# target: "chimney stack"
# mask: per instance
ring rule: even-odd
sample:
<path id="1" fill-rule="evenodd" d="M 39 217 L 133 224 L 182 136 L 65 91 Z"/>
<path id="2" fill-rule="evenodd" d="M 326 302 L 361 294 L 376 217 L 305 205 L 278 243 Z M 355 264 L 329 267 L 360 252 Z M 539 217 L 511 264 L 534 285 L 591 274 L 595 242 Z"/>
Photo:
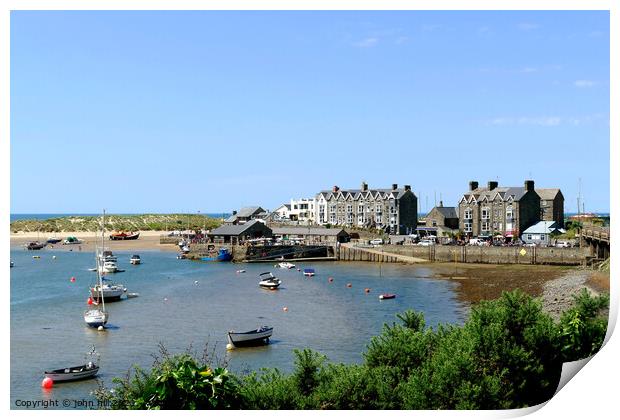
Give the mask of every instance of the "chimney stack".
<path id="1" fill-rule="evenodd" d="M 439 207 L 445 207 L 443 205 L 443 201 L 440 200 Z"/>
<path id="2" fill-rule="evenodd" d="M 339 190 L 339 188 L 336 184 L 334 187 L 333 185 L 333 189 L 332 191 L 334 192 L 338 192 Z"/>
<path id="3" fill-rule="evenodd" d="M 496 181 L 489 181 L 488 184 L 488 190 L 491 191 L 498 187 L 498 182 Z"/>
<path id="4" fill-rule="evenodd" d="M 398 184 L 392 184 L 392 190 L 397 190 L 398 188 Z"/>
<path id="5" fill-rule="evenodd" d="M 365 192 L 366 191 L 368 190 L 368 184 L 366 182 L 362 182 L 361 187 L 361 191 Z"/>
<path id="6" fill-rule="evenodd" d="M 472 191 L 478 188 L 478 182 L 476 181 L 470 181 L 469 183 L 470 191 Z"/>
<path id="7" fill-rule="evenodd" d="M 232 214 L 235 215 L 237 214 L 237 211 L 235 210 L 233 210 Z"/>
<path id="8" fill-rule="evenodd" d="M 530 191 L 534 191 L 534 180 L 526 180 L 524 183 L 525 190 L 529 192 Z"/>
<path id="9" fill-rule="evenodd" d="M 411 186 L 409 185 L 404 185 L 405 192 L 406 191 L 411 191 Z"/>

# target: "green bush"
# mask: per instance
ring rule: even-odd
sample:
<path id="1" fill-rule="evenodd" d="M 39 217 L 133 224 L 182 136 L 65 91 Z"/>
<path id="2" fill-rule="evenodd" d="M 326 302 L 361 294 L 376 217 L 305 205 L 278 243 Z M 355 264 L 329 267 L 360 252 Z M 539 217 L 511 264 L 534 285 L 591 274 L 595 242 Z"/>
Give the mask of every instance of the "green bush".
<path id="1" fill-rule="evenodd" d="M 217 408 L 272 409 L 506 409 L 533 406 L 551 398 L 558 384 L 562 363 L 587 357 L 598 351 L 605 337 L 609 296 L 593 297 L 585 291 L 575 297 L 575 306 L 565 313 L 558 325 L 543 311 L 540 301 L 518 291 L 504 293 L 500 299 L 480 303 L 473 308 L 470 317 L 463 326 L 439 326 L 435 329 L 426 328 L 423 314 L 411 311 L 396 315 L 400 322 L 384 326 L 381 334 L 371 339 L 361 365 L 328 364 L 324 356 L 309 349 L 295 350 L 295 366 L 292 374 L 284 374 L 276 369 L 265 369 L 238 379 L 222 367 L 213 369 L 189 355 L 166 356 L 147 373 L 136 367 L 134 374 L 114 381 L 119 385 L 113 393 L 102 388 L 97 396 L 111 402 L 112 408 L 131 409 L 194 409 Z"/>

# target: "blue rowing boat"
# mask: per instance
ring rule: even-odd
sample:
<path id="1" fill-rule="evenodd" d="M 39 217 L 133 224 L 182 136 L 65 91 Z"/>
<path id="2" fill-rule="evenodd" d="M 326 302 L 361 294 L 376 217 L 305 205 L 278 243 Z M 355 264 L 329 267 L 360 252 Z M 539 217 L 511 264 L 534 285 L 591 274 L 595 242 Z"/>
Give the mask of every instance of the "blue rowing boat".
<path id="1" fill-rule="evenodd" d="M 227 262 L 232 260 L 233 256 L 227 248 L 220 248 L 216 256 L 205 256 L 201 257 L 202 262 L 203 261 L 212 262 Z"/>

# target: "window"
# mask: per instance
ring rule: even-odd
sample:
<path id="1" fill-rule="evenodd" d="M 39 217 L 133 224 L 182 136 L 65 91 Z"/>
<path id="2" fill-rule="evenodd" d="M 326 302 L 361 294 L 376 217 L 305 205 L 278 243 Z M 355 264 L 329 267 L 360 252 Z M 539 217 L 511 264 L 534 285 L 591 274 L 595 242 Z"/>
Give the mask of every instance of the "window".
<path id="1" fill-rule="evenodd" d="M 363 213 L 364 209 L 364 208 L 363 204 L 359 204 L 358 207 L 358 213 Z"/>
<path id="2" fill-rule="evenodd" d="M 472 223 L 470 222 L 465 222 L 464 225 L 464 231 L 467 232 L 472 232 Z"/>
<path id="3" fill-rule="evenodd" d="M 545 234 L 541 234 L 540 237 L 541 240 L 545 240 Z"/>
<path id="4" fill-rule="evenodd" d="M 436 220 L 432 220 L 432 225 L 433 227 L 437 227 L 437 222 Z"/>
<path id="5" fill-rule="evenodd" d="M 489 230 L 489 222 L 482 222 L 481 227 L 481 231 L 488 232 Z"/>
<path id="6" fill-rule="evenodd" d="M 464 215 L 464 219 L 469 220 L 471 220 L 473 218 L 472 215 L 472 210 L 471 208 L 467 208 L 465 211 Z"/>
<path id="7" fill-rule="evenodd" d="M 512 220 L 513 216 L 513 211 L 512 206 L 508 206 L 506 209 L 506 219 L 511 220 Z"/>
<path id="8" fill-rule="evenodd" d="M 347 211 L 348 213 L 352 213 L 353 209 L 353 206 L 350 204 L 348 204 L 347 207 Z"/>
<path id="9" fill-rule="evenodd" d="M 338 207 L 334 204 L 330 205 L 330 213 L 335 213 L 336 211 L 336 207 Z"/>
<path id="10" fill-rule="evenodd" d="M 375 212 L 377 213 L 381 213 L 382 211 L 381 205 L 379 204 L 377 204 L 375 208 Z"/>
<path id="11" fill-rule="evenodd" d="M 527 240 L 532 240 L 532 235 L 530 234 L 527 235 Z"/>
<path id="12" fill-rule="evenodd" d="M 488 219 L 491 217 L 489 217 L 490 215 L 489 208 L 485 207 L 483 207 L 481 213 L 481 218 L 484 219 Z"/>
<path id="13" fill-rule="evenodd" d="M 363 224 L 364 220 L 363 214 L 358 214 L 358 224 Z"/>
<path id="14" fill-rule="evenodd" d="M 347 217 L 347 222 L 348 224 L 352 224 L 353 222 L 353 214 L 351 213 L 349 213 Z"/>
<path id="15" fill-rule="evenodd" d="M 334 224 L 336 221 L 336 217 L 334 213 L 333 213 L 331 214 L 330 215 L 330 223 Z"/>

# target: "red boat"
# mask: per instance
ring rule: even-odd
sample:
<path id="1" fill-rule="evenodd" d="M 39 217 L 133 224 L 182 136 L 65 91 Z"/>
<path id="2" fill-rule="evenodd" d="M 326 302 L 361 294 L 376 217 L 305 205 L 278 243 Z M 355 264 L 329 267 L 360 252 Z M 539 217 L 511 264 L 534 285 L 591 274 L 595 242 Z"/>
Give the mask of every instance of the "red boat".
<path id="1" fill-rule="evenodd" d="M 379 297 L 380 300 L 390 299 L 393 299 L 397 296 L 394 294 L 383 294 L 379 295 Z"/>
<path id="2" fill-rule="evenodd" d="M 115 232 L 113 233 L 108 237 L 112 240 L 133 240 L 138 239 L 140 233 L 129 232 L 125 232 L 124 231 L 120 232 Z"/>

